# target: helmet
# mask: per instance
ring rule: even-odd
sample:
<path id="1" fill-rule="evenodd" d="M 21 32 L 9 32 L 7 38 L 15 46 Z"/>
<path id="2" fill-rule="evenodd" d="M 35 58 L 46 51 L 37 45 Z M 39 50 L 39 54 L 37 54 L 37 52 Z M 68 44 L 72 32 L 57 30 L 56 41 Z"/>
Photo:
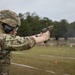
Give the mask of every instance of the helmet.
<path id="1" fill-rule="evenodd" d="M 8 10 L 3 10 L 1 11 L 0 12 L 0 22 L 6 23 L 7 24 L 13 27 L 20 26 L 21 24 L 20 18 L 15 12 Z"/>

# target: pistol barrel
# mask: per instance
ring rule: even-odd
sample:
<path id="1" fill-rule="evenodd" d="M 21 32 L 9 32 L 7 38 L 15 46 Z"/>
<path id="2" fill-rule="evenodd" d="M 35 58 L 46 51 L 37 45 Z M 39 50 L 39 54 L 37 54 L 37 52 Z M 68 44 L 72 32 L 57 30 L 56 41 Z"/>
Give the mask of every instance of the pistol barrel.
<path id="1" fill-rule="evenodd" d="M 47 31 L 51 31 L 53 29 L 54 25 L 52 25 L 48 27 L 43 29 L 42 30 L 41 32 L 43 33 Z"/>

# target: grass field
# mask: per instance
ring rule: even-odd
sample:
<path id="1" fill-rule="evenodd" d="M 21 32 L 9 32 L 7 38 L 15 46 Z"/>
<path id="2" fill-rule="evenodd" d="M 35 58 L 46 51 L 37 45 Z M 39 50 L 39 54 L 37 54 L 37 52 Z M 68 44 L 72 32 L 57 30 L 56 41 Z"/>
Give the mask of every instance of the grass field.
<path id="1" fill-rule="evenodd" d="M 11 62 L 12 62 L 11 66 L 10 67 L 10 75 L 75 75 L 75 48 L 67 47 L 58 47 L 42 46 L 37 46 L 35 47 L 30 50 L 22 51 L 18 51 L 12 52 Z"/>

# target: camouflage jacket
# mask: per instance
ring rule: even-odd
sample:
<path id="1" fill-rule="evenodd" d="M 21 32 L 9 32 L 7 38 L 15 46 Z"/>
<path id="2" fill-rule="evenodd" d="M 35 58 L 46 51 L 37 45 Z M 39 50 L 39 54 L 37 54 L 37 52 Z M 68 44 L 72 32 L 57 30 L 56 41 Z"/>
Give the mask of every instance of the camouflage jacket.
<path id="1" fill-rule="evenodd" d="M 0 33 L 0 57 L 2 57 L 2 55 L 5 55 L 11 51 L 16 50 L 14 51 L 19 50 L 26 50 L 27 48 L 27 50 L 33 47 L 35 44 L 36 43 L 34 39 L 29 37 L 26 37 L 14 36 L 6 34 L 2 34 L 2 36 Z"/>

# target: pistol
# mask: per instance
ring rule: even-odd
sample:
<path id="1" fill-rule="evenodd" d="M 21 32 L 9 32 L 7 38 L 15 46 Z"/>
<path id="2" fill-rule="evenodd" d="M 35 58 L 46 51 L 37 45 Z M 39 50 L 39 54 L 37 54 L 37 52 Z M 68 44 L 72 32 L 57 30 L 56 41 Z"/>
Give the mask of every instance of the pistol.
<path id="1" fill-rule="evenodd" d="M 53 29 L 54 25 L 50 25 L 52 26 L 48 26 L 48 27 L 41 30 L 42 33 L 45 33 L 47 31 L 51 31 Z"/>
<path id="2" fill-rule="evenodd" d="M 45 33 L 47 31 L 51 31 L 53 29 L 54 25 L 50 25 L 52 26 L 48 26 L 48 27 L 41 30 L 42 33 Z M 43 42 L 46 43 L 49 41 L 49 40 L 45 41 Z"/>

